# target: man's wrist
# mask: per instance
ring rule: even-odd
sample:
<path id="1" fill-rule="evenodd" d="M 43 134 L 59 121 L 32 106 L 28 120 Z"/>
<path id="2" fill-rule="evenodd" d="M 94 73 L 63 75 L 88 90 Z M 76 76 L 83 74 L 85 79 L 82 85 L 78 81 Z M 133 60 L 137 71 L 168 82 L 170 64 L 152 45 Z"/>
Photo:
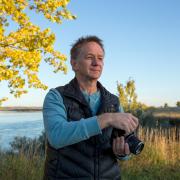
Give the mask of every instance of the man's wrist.
<path id="1" fill-rule="evenodd" d="M 110 127 L 111 125 L 111 113 L 104 113 L 104 114 L 97 116 L 97 119 L 101 129 L 103 129 L 107 127 Z"/>
<path id="2" fill-rule="evenodd" d="M 117 159 L 122 160 L 129 160 L 131 158 L 131 154 L 127 155 L 115 155 Z"/>

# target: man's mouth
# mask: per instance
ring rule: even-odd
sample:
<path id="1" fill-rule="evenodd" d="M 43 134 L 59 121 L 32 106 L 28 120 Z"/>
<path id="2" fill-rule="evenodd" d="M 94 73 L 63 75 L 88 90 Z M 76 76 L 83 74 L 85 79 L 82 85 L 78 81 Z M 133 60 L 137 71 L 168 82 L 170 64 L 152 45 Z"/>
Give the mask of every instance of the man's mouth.
<path id="1" fill-rule="evenodd" d="M 91 69 L 91 71 L 100 71 L 100 69 Z"/>

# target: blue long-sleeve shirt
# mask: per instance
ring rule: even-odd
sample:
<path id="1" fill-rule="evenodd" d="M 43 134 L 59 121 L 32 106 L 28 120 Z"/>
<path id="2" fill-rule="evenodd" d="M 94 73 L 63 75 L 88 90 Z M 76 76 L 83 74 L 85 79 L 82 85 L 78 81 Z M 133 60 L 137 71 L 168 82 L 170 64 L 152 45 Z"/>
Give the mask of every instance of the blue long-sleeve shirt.
<path id="1" fill-rule="evenodd" d="M 51 89 L 47 94 L 44 101 L 43 108 L 43 114 L 44 124 L 46 135 L 50 144 L 55 148 L 61 148 L 65 146 L 80 142 L 80 141 L 85 140 L 91 137 L 92 136 L 97 135 L 102 133 L 101 129 L 98 123 L 97 116 L 95 116 L 96 113 L 99 107 L 100 103 L 100 93 L 98 90 L 95 94 L 89 95 L 85 92 L 83 92 L 83 93 L 91 108 L 92 113 L 94 116 L 86 119 L 83 119 L 83 118 L 78 121 L 67 121 L 67 114 L 66 109 L 64 105 L 63 100 L 59 92 L 55 89 Z"/>

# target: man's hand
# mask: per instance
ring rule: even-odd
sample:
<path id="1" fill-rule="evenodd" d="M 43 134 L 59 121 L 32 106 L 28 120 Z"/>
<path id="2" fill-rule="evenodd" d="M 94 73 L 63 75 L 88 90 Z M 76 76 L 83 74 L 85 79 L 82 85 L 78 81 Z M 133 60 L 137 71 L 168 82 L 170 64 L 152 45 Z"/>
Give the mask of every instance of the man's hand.
<path id="1" fill-rule="evenodd" d="M 105 127 L 110 127 L 110 126 L 115 128 L 125 130 L 126 134 L 130 134 L 132 132 L 138 127 L 139 121 L 136 117 L 129 113 L 105 113 L 97 117 L 101 128 L 102 129 L 107 128 Z"/>
<path id="2" fill-rule="evenodd" d="M 127 142 L 126 144 L 123 136 L 120 137 L 115 138 L 117 139 L 113 139 L 113 151 L 115 155 L 117 155 L 121 156 L 122 155 L 123 156 L 131 154 L 130 153 L 129 146 Z"/>

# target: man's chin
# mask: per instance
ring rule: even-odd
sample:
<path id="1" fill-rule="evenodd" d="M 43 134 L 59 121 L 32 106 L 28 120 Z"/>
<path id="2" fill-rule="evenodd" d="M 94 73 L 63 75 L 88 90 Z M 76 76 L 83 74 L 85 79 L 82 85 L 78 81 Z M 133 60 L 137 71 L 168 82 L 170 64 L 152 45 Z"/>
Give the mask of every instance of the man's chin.
<path id="1" fill-rule="evenodd" d="M 90 76 L 90 79 L 95 80 L 97 80 L 101 77 L 99 76 Z"/>
<path id="2" fill-rule="evenodd" d="M 96 78 L 99 79 L 101 75 L 102 74 L 98 71 L 95 71 L 95 73 L 91 73 L 90 75 L 92 78 Z"/>

